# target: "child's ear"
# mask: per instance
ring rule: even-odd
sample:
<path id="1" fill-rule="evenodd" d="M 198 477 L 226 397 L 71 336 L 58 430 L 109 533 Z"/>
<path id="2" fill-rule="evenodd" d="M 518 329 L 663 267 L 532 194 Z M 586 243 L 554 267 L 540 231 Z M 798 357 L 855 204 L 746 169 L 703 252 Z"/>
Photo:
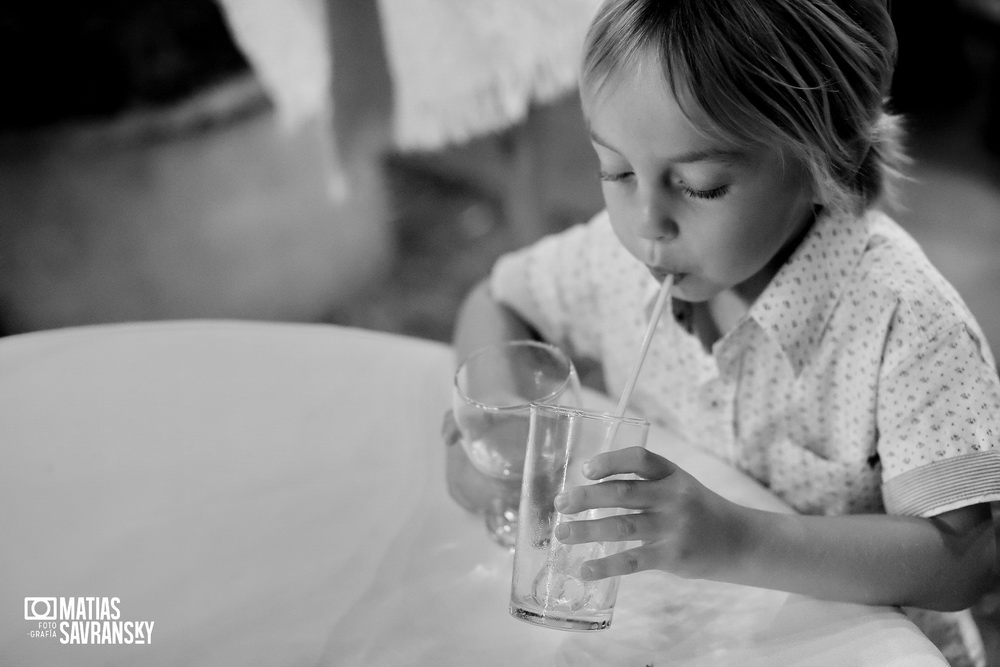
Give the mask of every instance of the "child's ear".
<path id="1" fill-rule="evenodd" d="M 810 174 L 807 178 L 807 186 L 809 190 L 809 197 L 814 210 L 818 211 L 826 205 L 826 199 L 823 195 L 822 189 L 815 181 Z"/>

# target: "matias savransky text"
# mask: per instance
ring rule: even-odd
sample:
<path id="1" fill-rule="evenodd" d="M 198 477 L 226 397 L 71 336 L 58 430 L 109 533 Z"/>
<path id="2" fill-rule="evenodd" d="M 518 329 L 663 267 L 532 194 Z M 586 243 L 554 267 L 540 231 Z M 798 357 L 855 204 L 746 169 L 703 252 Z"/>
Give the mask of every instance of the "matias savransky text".
<path id="1" fill-rule="evenodd" d="M 106 597 L 86 596 L 82 597 L 25 597 L 25 620 L 37 621 L 38 627 L 28 632 L 30 637 L 58 637 L 61 644 L 151 644 L 154 621 L 142 621 L 122 620 L 120 607 L 121 601 L 119 597 Z"/>

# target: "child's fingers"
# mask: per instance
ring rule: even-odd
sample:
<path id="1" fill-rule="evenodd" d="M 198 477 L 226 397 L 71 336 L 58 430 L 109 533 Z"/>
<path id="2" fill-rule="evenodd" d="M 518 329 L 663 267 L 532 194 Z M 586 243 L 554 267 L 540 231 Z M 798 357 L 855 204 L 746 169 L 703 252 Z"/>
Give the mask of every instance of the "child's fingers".
<path id="1" fill-rule="evenodd" d="M 441 428 L 441 437 L 446 446 L 450 446 L 458 443 L 461 437 L 461 433 L 455 420 L 453 410 L 448 410 L 444 415 Z"/>
<path id="2" fill-rule="evenodd" d="M 563 514 L 571 514 L 592 509 L 612 507 L 639 510 L 654 507 L 663 495 L 662 491 L 642 480 L 630 479 L 628 480 L 611 480 L 594 484 L 569 488 L 555 498 L 554 507 Z"/>
<path id="3" fill-rule="evenodd" d="M 664 517 L 658 513 L 632 513 L 592 520 L 566 521 L 562 522 L 556 527 L 555 534 L 559 541 L 566 544 L 574 544 L 590 542 L 641 541 L 649 541 L 660 539 L 665 532 Z"/>
<path id="4" fill-rule="evenodd" d="M 642 447 L 630 447 L 622 449 L 599 454 L 584 464 L 583 471 L 586 476 L 591 479 L 601 479 L 610 475 L 631 473 L 648 480 L 662 479 L 670 475 L 677 470 L 676 466 L 668 460 Z"/>
<path id="5" fill-rule="evenodd" d="M 585 580 L 593 580 L 616 576 L 626 575 L 645 570 L 656 569 L 657 558 L 653 547 L 648 545 L 642 545 L 604 558 L 585 562 L 581 567 L 581 578 Z"/>

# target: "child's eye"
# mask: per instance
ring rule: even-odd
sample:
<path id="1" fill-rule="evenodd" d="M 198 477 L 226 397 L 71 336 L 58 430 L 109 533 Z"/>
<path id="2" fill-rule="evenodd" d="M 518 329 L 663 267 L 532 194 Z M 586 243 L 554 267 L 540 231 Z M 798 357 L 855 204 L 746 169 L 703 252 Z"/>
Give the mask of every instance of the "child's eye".
<path id="1" fill-rule="evenodd" d="M 626 180 L 633 175 L 633 172 L 626 171 L 614 173 L 610 173 L 602 170 L 598 172 L 600 180 L 606 182 L 618 182 Z"/>
<path id="2" fill-rule="evenodd" d="M 697 190 L 685 187 L 683 188 L 683 192 L 686 196 L 694 198 L 711 200 L 719 198 L 723 196 L 728 192 L 729 187 L 728 184 L 714 188 L 705 190 Z"/>

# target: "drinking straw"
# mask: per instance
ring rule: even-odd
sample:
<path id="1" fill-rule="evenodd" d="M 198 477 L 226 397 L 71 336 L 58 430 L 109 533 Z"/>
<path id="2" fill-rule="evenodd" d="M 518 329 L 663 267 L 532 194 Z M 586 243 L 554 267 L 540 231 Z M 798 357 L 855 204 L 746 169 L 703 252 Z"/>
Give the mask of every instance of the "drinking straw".
<path id="1" fill-rule="evenodd" d="M 673 274 L 668 274 L 662 283 L 656 299 L 644 337 L 641 344 L 639 353 L 621 396 L 614 416 L 619 419 L 623 417 L 636 383 L 647 353 L 654 332 L 668 298 L 674 279 Z M 606 452 L 610 447 L 620 422 L 615 421 L 608 433 L 602 449 Z"/>
<path id="2" fill-rule="evenodd" d="M 672 286 L 674 278 L 673 274 L 668 274 L 662 283 L 655 302 L 647 329 L 641 344 L 639 353 L 619 401 L 615 415 L 620 418 L 624 415 L 646 356 L 653 334 L 669 296 L 669 292 Z"/>

